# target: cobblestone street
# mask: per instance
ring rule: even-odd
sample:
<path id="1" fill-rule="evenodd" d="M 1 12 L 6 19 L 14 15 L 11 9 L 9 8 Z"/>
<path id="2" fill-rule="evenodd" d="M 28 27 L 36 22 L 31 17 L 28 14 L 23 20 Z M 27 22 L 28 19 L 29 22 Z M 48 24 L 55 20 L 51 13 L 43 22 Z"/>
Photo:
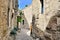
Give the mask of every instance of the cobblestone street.
<path id="1" fill-rule="evenodd" d="M 29 37 L 30 33 L 29 35 L 29 30 L 27 29 L 22 28 L 20 32 L 18 34 L 17 32 L 16 40 L 33 40 L 33 39 L 30 35 Z"/>

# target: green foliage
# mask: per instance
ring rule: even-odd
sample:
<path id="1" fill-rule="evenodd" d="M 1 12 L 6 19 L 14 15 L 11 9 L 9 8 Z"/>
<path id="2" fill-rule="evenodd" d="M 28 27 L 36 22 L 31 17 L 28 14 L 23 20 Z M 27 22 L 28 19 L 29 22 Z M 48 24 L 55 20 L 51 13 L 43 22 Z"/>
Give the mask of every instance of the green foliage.
<path id="1" fill-rule="evenodd" d="M 22 15 L 23 17 L 23 13 L 22 10 L 19 10 L 20 14 L 19 15 L 21 16 L 17 16 L 17 22 L 22 22 L 23 20 Z"/>
<path id="2" fill-rule="evenodd" d="M 20 12 L 20 16 L 24 15 L 22 14 L 24 13 Z"/>
<path id="3" fill-rule="evenodd" d="M 22 20 L 23 20 L 21 16 L 17 16 L 17 22 L 22 22 Z"/>
<path id="4" fill-rule="evenodd" d="M 10 35 L 16 35 L 18 30 L 20 29 L 18 27 L 14 27 L 14 28 L 15 29 L 11 30 Z"/>
<path id="5" fill-rule="evenodd" d="M 28 7 L 28 5 L 25 5 L 25 7 Z"/>
<path id="6" fill-rule="evenodd" d="M 20 29 L 18 27 L 14 27 L 14 30 L 18 31 Z"/>
<path id="7" fill-rule="evenodd" d="M 10 35 L 16 35 L 16 30 L 12 30 L 10 33 Z"/>

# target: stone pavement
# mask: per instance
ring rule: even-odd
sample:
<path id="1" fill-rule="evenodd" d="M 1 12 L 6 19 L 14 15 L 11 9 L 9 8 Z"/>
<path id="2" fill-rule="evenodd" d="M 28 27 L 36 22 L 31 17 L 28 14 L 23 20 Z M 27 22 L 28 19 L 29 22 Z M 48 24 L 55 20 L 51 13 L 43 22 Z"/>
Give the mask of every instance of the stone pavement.
<path id="1" fill-rule="evenodd" d="M 29 35 L 31 34 L 27 33 L 30 31 L 27 29 L 22 28 L 20 32 L 18 34 L 17 32 L 16 40 L 32 40 L 34 39 L 30 36 Z"/>

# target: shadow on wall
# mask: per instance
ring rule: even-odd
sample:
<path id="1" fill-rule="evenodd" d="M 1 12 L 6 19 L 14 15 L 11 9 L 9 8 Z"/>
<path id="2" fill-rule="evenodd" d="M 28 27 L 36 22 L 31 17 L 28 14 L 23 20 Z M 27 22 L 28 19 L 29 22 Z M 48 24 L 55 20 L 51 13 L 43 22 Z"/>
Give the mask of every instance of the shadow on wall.
<path id="1" fill-rule="evenodd" d="M 23 22 L 21 23 L 21 27 L 24 28 L 25 28 L 29 29 L 29 25 L 25 16 L 24 14 L 23 16 Z"/>

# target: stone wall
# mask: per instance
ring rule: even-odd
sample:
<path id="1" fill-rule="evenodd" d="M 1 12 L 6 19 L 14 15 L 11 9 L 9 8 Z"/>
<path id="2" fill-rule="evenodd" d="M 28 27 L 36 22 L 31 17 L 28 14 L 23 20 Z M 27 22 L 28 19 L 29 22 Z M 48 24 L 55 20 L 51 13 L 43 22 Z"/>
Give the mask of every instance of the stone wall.
<path id="1" fill-rule="evenodd" d="M 8 25 L 7 24 L 7 14 L 8 4 L 8 0 L 0 0 L 0 40 L 7 40 L 3 38 L 6 36 L 7 32 Z"/>
<path id="2" fill-rule="evenodd" d="M 54 0 L 50 1 L 48 0 L 44 0 L 44 10 L 42 11 L 44 11 L 42 15 L 41 10 L 41 5 L 40 0 L 33 0 L 32 5 L 32 11 L 33 15 L 36 15 L 34 16 L 40 18 L 35 20 L 37 21 L 36 24 L 37 25 L 39 25 L 37 27 L 42 30 L 45 31 L 47 25 L 51 17 L 55 15 L 57 12 L 58 8 L 60 4 L 58 1 L 59 0 Z"/>
<path id="3" fill-rule="evenodd" d="M 17 11 L 15 11 L 13 4 L 13 3 L 15 0 L 14 1 L 10 0 L 0 0 L 0 40 L 10 40 L 8 39 L 10 31 L 16 26 L 17 28 L 17 22 L 16 18 L 17 14 L 16 15 Z M 15 3 L 14 6 L 16 4 L 17 5 L 19 4 Z M 15 6 L 16 10 L 19 10 L 16 8 Z M 13 13 L 13 11 L 14 11 L 14 12 Z"/>
<path id="4" fill-rule="evenodd" d="M 35 21 L 33 27 L 32 28 L 33 35 L 35 33 L 35 37 L 39 37 L 40 38 L 40 40 L 60 40 L 60 31 L 59 31 L 60 30 L 60 25 L 57 24 L 60 24 L 59 22 L 60 22 L 60 8 L 59 8 L 60 2 L 58 0 L 44 0 L 44 13 L 42 14 L 39 11 L 41 11 L 41 10 L 39 10 L 41 5 L 40 2 L 39 2 L 40 0 L 33 0 L 32 10 L 33 10 L 33 13 L 35 15 L 35 20 L 32 21 Z M 56 21 L 59 21 L 59 22 Z M 37 30 L 40 29 L 40 30 Z M 39 14 L 39 15 L 38 14 Z M 37 16 L 38 15 L 38 16 Z M 36 17 L 37 17 L 37 18 Z"/>
<path id="5" fill-rule="evenodd" d="M 32 3 L 31 5 L 22 10 L 26 19 L 29 26 L 30 26 L 30 25 L 32 21 Z"/>

